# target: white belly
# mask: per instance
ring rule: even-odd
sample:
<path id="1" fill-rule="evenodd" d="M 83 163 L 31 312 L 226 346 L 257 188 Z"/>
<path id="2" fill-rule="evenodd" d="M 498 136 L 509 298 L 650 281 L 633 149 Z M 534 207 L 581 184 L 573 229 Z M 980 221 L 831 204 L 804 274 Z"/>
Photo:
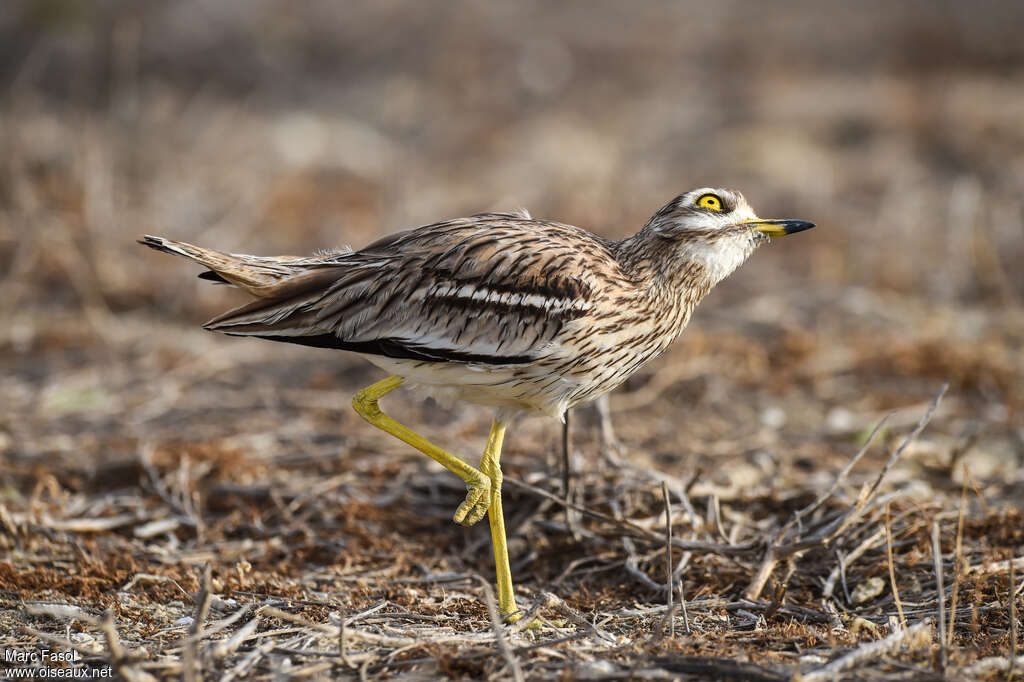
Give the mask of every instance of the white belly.
<path id="1" fill-rule="evenodd" d="M 567 399 L 580 385 L 571 378 L 555 375 L 531 376 L 534 367 L 518 365 L 494 366 L 470 363 L 433 363 L 365 354 L 359 355 L 385 371 L 405 378 L 407 383 L 446 404 L 463 401 L 499 409 L 500 418 L 508 418 L 520 411 L 539 413 L 562 420 L 567 406 Z"/>

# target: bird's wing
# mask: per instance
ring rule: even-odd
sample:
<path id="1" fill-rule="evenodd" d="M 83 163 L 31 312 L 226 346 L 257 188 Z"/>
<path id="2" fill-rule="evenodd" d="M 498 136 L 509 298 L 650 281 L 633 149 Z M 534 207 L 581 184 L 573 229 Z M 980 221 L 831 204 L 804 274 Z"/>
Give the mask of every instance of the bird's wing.
<path id="1" fill-rule="evenodd" d="M 304 290 L 295 295 L 259 300 L 209 321 L 207 328 L 231 334 L 250 335 L 307 345 L 331 347 L 409 359 L 438 362 L 453 361 L 504 364 L 528 362 L 558 334 L 564 324 L 587 313 L 593 301 L 593 262 L 608 262 L 607 246 L 598 238 L 578 228 L 527 219 L 513 214 L 485 214 L 396 233 L 356 252 L 332 257 L 330 281 L 314 290 Z M 598 259 L 592 251 L 603 251 Z"/>

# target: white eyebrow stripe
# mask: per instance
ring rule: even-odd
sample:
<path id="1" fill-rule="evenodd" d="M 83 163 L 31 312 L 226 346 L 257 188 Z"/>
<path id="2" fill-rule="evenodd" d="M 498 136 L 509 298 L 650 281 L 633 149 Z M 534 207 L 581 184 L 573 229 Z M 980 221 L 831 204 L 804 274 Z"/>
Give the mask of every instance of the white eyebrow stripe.
<path id="1" fill-rule="evenodd" d="M 427 294 L 426 298 L 445 299 L 459 299 L 477 301 L 515 307 L 515 306 L 540 309 L 548 311 L 555 310 L 582 310 L 587 308 L 586 300 L 548 297 L 541 294 L 492 290 L 487 288 L 464 285 L 439 284 L 433 287 Z"/>

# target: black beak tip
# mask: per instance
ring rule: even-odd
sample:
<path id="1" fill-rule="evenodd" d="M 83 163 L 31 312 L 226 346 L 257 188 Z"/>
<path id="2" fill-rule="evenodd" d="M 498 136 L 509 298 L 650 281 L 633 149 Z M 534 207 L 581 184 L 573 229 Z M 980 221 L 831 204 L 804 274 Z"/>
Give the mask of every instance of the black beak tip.
<path id="1" fill-rule="evenodd" d="M 809 221 L 794 219 L 786 219 L 788 220 L 781 221 L 787 235 L 807 230 L 815 227 L 815 223 Z"/>

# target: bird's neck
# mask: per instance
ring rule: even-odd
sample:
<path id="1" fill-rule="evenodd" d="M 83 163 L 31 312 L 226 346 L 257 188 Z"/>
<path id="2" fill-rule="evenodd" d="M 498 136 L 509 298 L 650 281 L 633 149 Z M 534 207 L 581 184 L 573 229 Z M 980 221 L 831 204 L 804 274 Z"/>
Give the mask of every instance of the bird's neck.
<path id="1" fill-rule="evenodd" d="M 689 248 L 676 241 L 659 236 L 647 227 L 634 235 L 615 243 L 615 255 L 624 274 L 631 279 L 644 294 L 652 300 L 670 303 L 680 316 L 680 323 L 685 324 L 696 305 L 724 275 L 719 269 L 709 265 L 708 254 L 699 248 Z"/>

